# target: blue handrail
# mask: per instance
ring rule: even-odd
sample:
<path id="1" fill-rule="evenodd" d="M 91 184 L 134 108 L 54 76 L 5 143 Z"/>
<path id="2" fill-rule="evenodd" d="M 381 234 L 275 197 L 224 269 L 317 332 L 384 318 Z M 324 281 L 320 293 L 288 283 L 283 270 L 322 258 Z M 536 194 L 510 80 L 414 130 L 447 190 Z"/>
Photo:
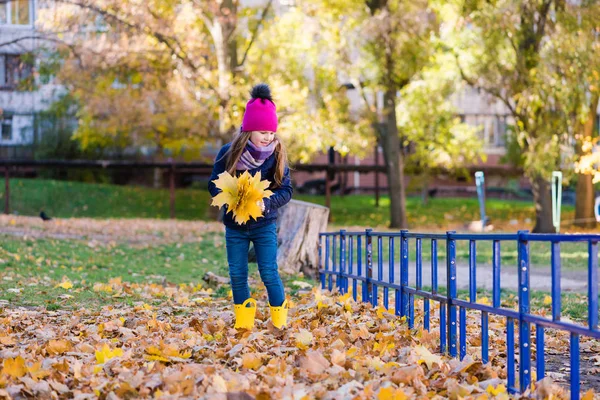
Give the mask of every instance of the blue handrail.
<path id="1" fill-rule="evenodd" d="M 570 332 L 571 399 L 579 399 L 579 336 L 585 336 L 600 339 L 598 327 L 598 245 L 600 234 L 534 234 L 524 231 L 508 234 L 468 234 L 449 231 L 445 233 L 415 233 L 404 230 L 397 232 L 378 232 L 368 229 L 364 231 L 349 231 L 319 233 L 319 269 L 322 289 L 333 290 L 333 278 L 338 292 L 347 293 L 351 279 L 353 298 L 358 300 L 358 285 L 361 284 L 361 301 L 379 305 L 380 288 L 383 294 L 382 303 L 386 309 L 389 305 L 389 293 L 393 290 L 395 315 L 406 317 L 409 328 L 413 329 L 415 322 L 415 297 L 423 299 L 423 328 L 429 330 L 431 322 L 432 302 L 439 304 L 440 339 L 440 351 L 462 359 L 467 353 L 467 310 L 481 311 L 481 358 L 484 363 L 489 362 L 489 316 L 493 315 L 506 318 L 507 367 L 507 386 L 510 393 L 525 392 L 532 382 L 531 341 L 531 324 L 535 325 L 536 345 L 535 367 L 538 380 L 545 377 L 544 329 L 555 329 Z M 588 266 L 588 310 L 587 326 L 561 320 L 561 268 L 560 245 L 566 242 L 587 242 Z M 552 314 L 549 318 L 530 313 L 530 242 L 546 242 L 550 244 Z M 518 294 L 518 311 L 501 307 L 501 242 L 517 242 Z M 477 242 L 488 241 L 492 243 L 492 305 L 477 302 Z M 468 241 L 468 300 L 459 299 L 457 293 L 457 241 Z M 440 241 L 446 244 L 446 270 L 447 286 L 445 295 L 439 293 L 438 270 L 438 250 Z M 431 289 L 423 289 L 423 241 L 430 241 L 431 261 Z M 409 243 L 415 241 L 414 287 L 409 284 Z M 515 320 L 518 328 L 519 364 L 518 388 L 516 387 L 515 364 Z M 388 245 L 388 262 L 384 263 L 384 238 Z M 374 266 L 374 246 L 378 260 Z M 399 277 L 395 274 L 399 266 Z M 383 275 L 387 268 L 387 278 Z M 373 275 L 375 267 L 377 275 Z"/>

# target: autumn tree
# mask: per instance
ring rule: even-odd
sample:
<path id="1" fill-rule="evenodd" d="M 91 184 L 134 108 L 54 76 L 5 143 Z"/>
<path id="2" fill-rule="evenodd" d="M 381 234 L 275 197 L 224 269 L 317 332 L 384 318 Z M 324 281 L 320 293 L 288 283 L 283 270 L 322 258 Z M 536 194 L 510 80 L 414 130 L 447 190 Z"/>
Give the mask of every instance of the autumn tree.
<path id="1" fill-rule="evenodd" d="M 590 103 L 586 105 L 581 102 L 581 89 L 590 75 L 579 75 L 577 58 L 574 54 L 581 56 L 591 49 L 569 47 L 568 43 L 575 45 L 574 39 L 586 29 L 591 33 L 591 28 L 577 27 L 577 23 L 573 23 L 573 17 L 584 15 L 593 2 L 586 2 L 580 5 L 556 0 L 503 0 L 494 2 L 474 1 L 458 1 L 454 3 L 461 15 L 454 21 L 455 39 L 450 42 L 454 49 L 464 80 L 472 86 L 483 90 L 502 102 L 515 120 L 515 136 L 523 155 L 526 176 L 530 179 L 533 190 L 536 214 L 535 232 L 553 232 L 550 186 L 551 171 L 571 167 L 574 155 L 572 145 L 575 134 L 575 117 L 581 115 L 582 106 L 589 109 Z M 580 36 L 578 46 L 589 41 L 590 35 L 585 40 Z"/>
<path id="2" fill-rule="evenodd" d="M 553 43 L 554 52 L 552 60 L 563 77 L 566 86 L 570 92 L 571 118 L 578 160 L 576 164 L 576 184 L 575 225 L 584 228 L 594 228 L 596 224 L 594 209 L 594 203 L 595 197 L 593 179 L 594 171 L 592 167 L 598 155 L 591 155 L 591 149 L 595 141 L 597 112 L 600 95 L 600 42 L 598 37 L 600 30 L 598 23 L 600 16 L 600 4 L 596 2 L 584 2 L 581 6 L 569 5 L 558 16 L 561 23 L 561 27 L 558 38 Z"/>
<path id="3" fill-rule="evenodd" d="M 181 0 L 177 1 L 158 0 L 142 3 L 111 0 L 49 0 L 41 7 L 38 26 L 40 37 L 66 44 L 71 51 L 71 60 L 80 64 L 80 71 L 86 69 L 96 77 L 106 71 L 106 80 L 118 73 L 139 76 L 141 67 L 145 79 L 151 79 L 149 86 L 161 83 L 162 89 L 187 100 L 196 101 L 196 107 L 206 114 L 197 125 L 197 134 L 229 140 L 237 122 L 234 99 L 242 93 L 246 95 L 248 82 L 244 81 L 243 72 L 248 53 L 272 5 L 273 0 L 268 0 L 259 10 L 240 7 L 238 0 L 212 1 Z M 117 80 L 120 89 L 130 89 L 125 82 Z M 152 108 L 159 110 L 165 106 L 154 101 Z M 177 102 L 166 101 L 166 96 L 158 96 L 176 108 Z M 168 86 L 177 86 L 178 94 Z M 71 75 L 73 82 L 82 81 Z M 179 113 L 184 115 L 188 110 L 184 108 Z M 109 51 L 105 58 L 102 51 Z M 130 100 L 141 94 L 137 92 Z"/>

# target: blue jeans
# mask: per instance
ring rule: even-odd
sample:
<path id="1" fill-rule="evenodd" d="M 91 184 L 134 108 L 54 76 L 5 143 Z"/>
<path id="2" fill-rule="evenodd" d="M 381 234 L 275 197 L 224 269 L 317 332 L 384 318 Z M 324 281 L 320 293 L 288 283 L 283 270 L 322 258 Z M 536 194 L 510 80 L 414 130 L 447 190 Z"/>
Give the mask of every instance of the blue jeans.
<path id="1" fill-rule="evenodd" d="M 276 261 L 277 253 L 277 243 L 276 222 L 253 229 L 234 229 L 226 227 L 226 245 L 232 291 L 235 304 L 241 304 L 250 297 L 248 282 L 248 254 L 250 241 L 254 246 L 258 267 L 261 278 L 267 289 L 270 305 L 276 307 L 282 305 L 285 299 L 283 284 L 280 278 Z"/>

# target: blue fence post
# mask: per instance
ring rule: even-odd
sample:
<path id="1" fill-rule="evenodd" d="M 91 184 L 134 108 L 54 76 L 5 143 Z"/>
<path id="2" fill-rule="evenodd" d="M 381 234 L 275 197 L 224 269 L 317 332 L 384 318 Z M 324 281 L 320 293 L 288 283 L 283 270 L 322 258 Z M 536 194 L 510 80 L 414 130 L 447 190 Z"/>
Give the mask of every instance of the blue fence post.
<path id="1" fill-rule="evenodd" d="M 531 359 L 530 336 L 530 324 L 524 320 L 524 316 L 530 313 L 530 284 L 529 280 L 530 276 L 529 250 L 529 246 L 527 238 L 528 231 L 518 231 L 518 247 L 519 289 L 519 340 L 520 362 L 519 369 L 520 389 L 523 394 L 530 386 L 531 378 Z"/>
<path id="2" fill-rule="evenodd" d="M 377 277 L 376 281 L 382 282 L 383 280 L 383 238 L 380 234 L 377 237 L 377 272 L 378 270 Z M 372 298 L 373 300 L 372 305 L 379 305 L 378 296 L 378 285 L 374 284 L 373 287 L 373 291 Z M 386 289 L 388 288 L 384 287 L 384 300 L 385 302 Z"/>
<path id="3" fill-rule="evenodd" d="M 362 236 L 359 234 L 357 237 L 356 249 L 357 253 L 357 275 L 361 277 L 362 277 Z M 355 279 L 353 283 L 353 290 L 354 294 L 353 295 L 355 301 L 357 300 L 358 280 Z M 363 288 L 365 285 L 363 280 L 362 284 Z"/>
<path id="4" fill-rule="evenodd" d="M 323 235 L 319 233 L 318 240 L 318 264 L 320 272 L 321 289 L 324 290 L 325 288 L 325 279 L 324 266 L 322 256 L 322 241 Z"/>
<path id="5" fill-rule="evenodd" d="M 389 283 L 394 284 L 395 282 L 395 274 L 394 267 L 395 269 L 394 254 L 395 250 L 394 237 L 389 237 L 388 248 L 388 274 L 389 280 L 388 278 Z M 397 316 L 397 306 L 398 304 L 397 299 L 398 295 L 398 291 L 396 288 L 394 291 L 395 295 L 394 298 L 394 312 Z"/>
<path id="6" fill-rule="evenodd" d="M 598 246 L 597 242 L 589 241 L 588 244 L 588 299 L 589 303 L 588 310 L 588 323 L 590 329 L 598 329 Z"/>
<path id="7" fill-rule="evenodd" d="M 372 262 L 372 237 L 371 235 L 372 229 L 366 229 L 365 232 L 366 259 L 365 273 L 366 275 L 363 285 L 362 302 L 370 302 L 370 297 L 372 282 L 371 282 L 373 270 L 372 272 L 373 267 Z"/>
<path id="8" fill-rule="evenodd" d="M 451 238 L 455 231 L 448 231 L 447 234 L 446 244 L 447 262 L 447 283 L 448 287 L 447 292 L 447 306 L 448 322 L 447 329 L 448 333 L 447 337 L 450 356 L 457 357 L 457 311 L 453 301 L 457 296 L 456 271 L 456 240 Z"/>
<path id="9" fill-rule="evenodd" d="M 501 245 L 499 240 L 495 240 L 493 243 L 493 254 L 492 258 L 493 280 L 493 295 L 492 293 L 493 301 L 492 303 L 494 308 L 499 308 L 501 303 Z"/>
<path id="10" fill-rule="evenodd" d="M 328 290 L 332 290 L 332 275 L 330 269 L 329 271 L 330 261 L 330 236 L 328 235 L 326 236 L 325 237 L 325 270 L 327 275 L 327 282 Z"/>
<path id="11" fill-rule="evenodd" d="M 560 246 L 560 242 L 556 241 L 551 243 L 551 285 L 552 307 L 552 315 L 553 321 L 559 321 L 561 317 L 561 296 L 562 292 L 561 289 L 561 269 Z"/>
<path id="12" fill-rule="evenodd" d="M 337 279 L 338 285 L 338 290 L 341 294 L 345 294 L 347 290 L 346 283 L 347 278 L 346 275 L 346 237 L 345 232 L 347 231 L 342 229 L 340 232 L 340 255 L 339 253 L 340 261 L 340 265 Z"/>
<path id="13" fill-rule="evenodd" d="M 409 230 L 400 230 L 401 237 L 400 238 L 401 243 L 400 250 L 400 255 L 401 259 L 400 266 L 400 274 L 401 296 L 401 316 L 409 317 L 409 295 L 406 289 L 408 286 L 408 256 L 409 248 L 408 239 L 406 236 Z"/>
<path id="14" fill-rule="evenodd" d="M 571 400 L 579 400 L 580 388 L 580 369 L 579 336 L 578 334 L 571 332 L 570 339 L 570 384 Z"/>

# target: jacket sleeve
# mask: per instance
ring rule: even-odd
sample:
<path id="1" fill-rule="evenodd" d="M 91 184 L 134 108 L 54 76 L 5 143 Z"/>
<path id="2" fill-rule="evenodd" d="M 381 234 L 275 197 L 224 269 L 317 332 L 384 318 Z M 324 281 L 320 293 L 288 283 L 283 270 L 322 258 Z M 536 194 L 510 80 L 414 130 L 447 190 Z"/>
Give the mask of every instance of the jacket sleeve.
<path id="1" fill-rule="evenodd" d="M 291 199 L 293 192 L 293 188 L 291 182 L 289 168 L 286 166 L 283 178 L 282 183 L 279 187 L 273 190 L 273 195 L 263 200 L 265 207 L 265 214 L 271 210 L 275 210 L 283 206 L 288 203 Z"/>
<path id="2" fill-rule="evenodd" d="M 219 174 L 225 172 L 226 168 L 226 157 L 223 156 L 227 153 L 228 146 L 223 146 L 216 157 L 213 168 L 211 176 L 208 183 L 208 189 L 210 193 L 211 197 L 214 197 L 222 191 L 217 188 L 213 181 L 217 179 Z"/>

